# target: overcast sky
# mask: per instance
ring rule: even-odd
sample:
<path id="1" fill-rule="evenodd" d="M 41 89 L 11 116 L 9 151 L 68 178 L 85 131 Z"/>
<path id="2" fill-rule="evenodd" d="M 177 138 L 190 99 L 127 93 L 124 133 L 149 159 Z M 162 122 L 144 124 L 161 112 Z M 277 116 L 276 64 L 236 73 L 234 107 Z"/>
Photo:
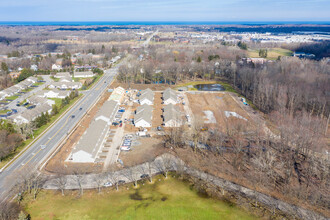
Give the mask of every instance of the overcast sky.
<path id="1" fill-rule="evenodd" d="M 0 21 L 330 21 L 330 0 L 0 0 Z"/>

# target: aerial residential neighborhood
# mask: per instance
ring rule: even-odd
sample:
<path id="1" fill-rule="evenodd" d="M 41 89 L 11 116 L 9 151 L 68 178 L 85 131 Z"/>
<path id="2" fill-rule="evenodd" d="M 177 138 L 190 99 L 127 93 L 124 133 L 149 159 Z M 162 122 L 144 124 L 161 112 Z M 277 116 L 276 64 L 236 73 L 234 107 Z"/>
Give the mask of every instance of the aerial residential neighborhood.
<path id="1" fill-rule="evenodd" d="M 325 220 L 330 218 L 329 202 L 330 198 L 330 82 L 330 3 L 324 0 L 314 1 L 228 1 L 150 1 L 88 0 L 62 1 L 38 0 L 28 1 L 1 1 L 0 8 L 0 220 L 55 219 L 222 219 Z"/>

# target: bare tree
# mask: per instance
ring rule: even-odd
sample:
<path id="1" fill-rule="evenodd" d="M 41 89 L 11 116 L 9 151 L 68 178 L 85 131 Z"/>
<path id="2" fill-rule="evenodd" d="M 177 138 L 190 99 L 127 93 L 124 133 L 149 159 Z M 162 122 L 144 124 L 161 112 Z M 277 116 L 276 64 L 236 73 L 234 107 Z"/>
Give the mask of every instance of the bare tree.
<path id="1" fill-rule="evenodd" d="M 62 196 L 64 196 L 64 191 L 67 184 L 67 179 L 66 175 L 62 174 L 57 174 L 55 178 L 54 177 L 54 182 L 57 187 L 61 192 Z"/>

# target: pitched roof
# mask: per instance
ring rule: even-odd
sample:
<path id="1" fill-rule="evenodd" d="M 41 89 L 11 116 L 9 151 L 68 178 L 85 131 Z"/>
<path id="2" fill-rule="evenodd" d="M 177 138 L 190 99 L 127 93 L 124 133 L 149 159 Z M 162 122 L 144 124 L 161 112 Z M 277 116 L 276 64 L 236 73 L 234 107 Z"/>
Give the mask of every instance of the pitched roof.
<path id="1" fill-rule="evenodd" d="M 110 100 L 105 102 L 101 108 L 97 113 L 94 119 L 91 123 L 79 141 L 76 145 L 73 151 L 73 161 L 78 160 L 76 161 L 81 161 L 81 158 L 75 158 L 75 153 L 82 151 L 86 152 L 90 157 L 95 160 L 98 152 L 99 152 L 102 143 L 108 131 L 110 125 L 114 117 L 117 112 L 118 107 L 118 103 L 114 101 Z"/>
<path id="2" fill-rule="evenodd" d="M 164 89 L 163 96 L 163 100 L 165 101 L 171 99 L 175 101 L 176 103 L 177 101 L 177 95 L 175 91 L 170 88 L 169 88 L 165 90 Z"/>
<path id="3" fill-rule="evenodd" d="M 180 121 L 182 117 L 182 113 L 180 111 L 179 107 L 175 105 L 171 104 L 167 104 L 169 105 L 164 106 L 164 114 L 163 112 L 164 117 L 164 121 L 165 123 L 173 119 L 177 121 Z"/>
<path id="4" fill-rule="evenodd" d="M 152 123 L 152 108 L 153 110 L 152 106 L 150 106 L 146 104 L 143 105 L 138 107 L 136 111 L 136 114 L 134 116 L 134 123 L 136 124 L 138 121 L 143 120 L 144 120 L 150 124 Z"/>

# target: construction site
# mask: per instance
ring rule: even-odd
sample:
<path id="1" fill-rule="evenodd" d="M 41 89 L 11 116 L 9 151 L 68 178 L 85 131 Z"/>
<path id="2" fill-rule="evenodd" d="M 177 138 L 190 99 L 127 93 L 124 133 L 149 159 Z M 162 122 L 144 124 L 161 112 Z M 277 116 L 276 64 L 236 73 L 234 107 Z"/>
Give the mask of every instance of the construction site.
<path id="1" fill-rule="evenodd" d="M 123 88 L 115 82 L 102 96 L 95 106 L 90 109 L 74 130 L 70 134 L 66 140 L 62 142 L 54 156 L 49 161 L 45 167 L 45 172 L 56 173 L 54 172 L 70 173 L 74 171 L 87 172 L 100 172 L 107 169 L 131 166 L 152 159 L 166 151 L 163 146 L 165 134 L 174 128 L 195 129 L 199 125 L 201 132 L 210 129 L 218 129 L 225 131 L 236 123 L 248 129 L 253 129 L 260 118 L 254 110 L 235 94 L 224 91 L 178 91 L 169 87 L 165 88 L 163 85 L 159 87 L 143 85 L 132 86 Z"/>

